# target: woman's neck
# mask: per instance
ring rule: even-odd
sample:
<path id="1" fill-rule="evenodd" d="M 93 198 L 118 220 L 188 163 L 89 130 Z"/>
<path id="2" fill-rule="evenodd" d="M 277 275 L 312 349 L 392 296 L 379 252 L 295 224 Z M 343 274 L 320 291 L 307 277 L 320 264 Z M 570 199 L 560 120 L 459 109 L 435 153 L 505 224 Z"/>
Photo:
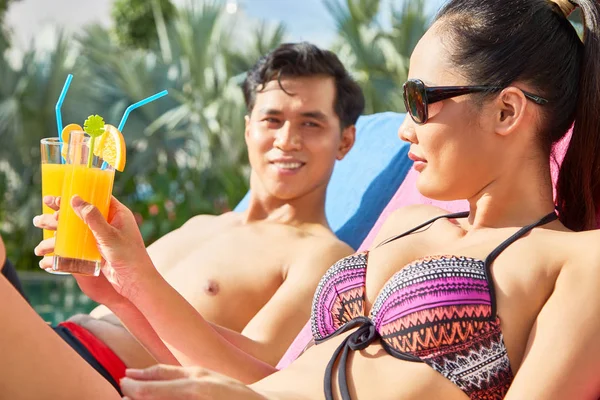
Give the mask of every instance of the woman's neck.
<path id="1" fill-rule="evenodd" d="M 469 200 L 470 210 L 469 223 L 472 229 L 491 227 L 496 228 L 511 226 L 524 226 L 532 223 L 550 213 L 555 209 L 550 171 L 549 167 L 540 168 L 538 163 L 531 162 L 527 165 L 513 168 L 494 180 Z"/>

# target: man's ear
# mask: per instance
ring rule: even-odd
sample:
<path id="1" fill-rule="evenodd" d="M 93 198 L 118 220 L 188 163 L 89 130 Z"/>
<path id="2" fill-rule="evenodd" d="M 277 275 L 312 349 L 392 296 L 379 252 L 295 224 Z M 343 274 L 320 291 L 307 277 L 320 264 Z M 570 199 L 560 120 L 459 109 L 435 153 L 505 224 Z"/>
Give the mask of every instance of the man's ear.
<path id="1" fill-rule="evenodd" d="M 355 143 L 356 129 L 355 124 L 347 127 L 342 130 L 342 134 L 340 144 L 338 149 L 337 160 L 342 160 L 351 149 Z"/>
<path id="2" fill-rule="evenodd" d="M 505 136 L 510 135 L 518 129 L 526 118 L 526 113 L 530 104 L 529 103 L 522 90 L 515 87 L 508 87 L 501 92 L 495 103 L 496 107 L 494 118 L 495 126 L 495 132 L 500 135 Z"/>
<path id="3" fill-rule="evenodd" d="M 244 135 L 246 143 L 247 144 L 250 128 L 250 117 L 249 115 L 245 115 L 244 117 L 245 125 L 245 130 Z"/>

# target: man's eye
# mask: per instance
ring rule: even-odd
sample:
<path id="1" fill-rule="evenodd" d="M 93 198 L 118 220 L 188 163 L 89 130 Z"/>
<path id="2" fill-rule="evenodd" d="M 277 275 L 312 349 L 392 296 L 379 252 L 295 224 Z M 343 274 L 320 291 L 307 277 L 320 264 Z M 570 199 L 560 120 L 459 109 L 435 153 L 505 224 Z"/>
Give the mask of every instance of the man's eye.
<path id="1" fill-rule="evenodd" d="M 318 127 L 320 126 L 316 123 L 308 121 L 309 122 L 305 122 L 304 125 L 310 127 Z"/>

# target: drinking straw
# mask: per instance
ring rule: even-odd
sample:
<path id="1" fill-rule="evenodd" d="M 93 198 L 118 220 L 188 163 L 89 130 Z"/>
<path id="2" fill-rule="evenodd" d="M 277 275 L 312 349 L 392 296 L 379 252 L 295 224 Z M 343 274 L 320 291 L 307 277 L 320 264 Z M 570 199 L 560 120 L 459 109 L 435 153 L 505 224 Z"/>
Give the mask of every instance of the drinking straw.
<path id="1" fill-rule="evenodd" d="M 128 107 L 125 111 L 119 124 L 117 129 L 121 132 L 123 132 L 123 128 L 131 112 L 132 111 L 140 107 L 158 99 L 167 95 L 169 90 L 164 90 L 144 99 L 133 104 Z M 104 161 L 100 169 L 105 169 L 109 165 Z"/>
<path id="2" fill-rule="evenodd" d="M 119 124 L 118 129 L 121 133 L 123 130 L 123 128 L 130 114 L 133 110 L 151 102 L 167 95 L 169 91 L 164 90 L 149 97 L 131 105 L 127 108 Z"/>
<path id="3" fill-rule="evenodd" d="M 58 133 L 59 140 L 62 141 L 61 134 L 63 127 L 62 121 L 61 108 L 73 78 L 73 74 L 69 74 L 66 80 L 57 102 L 55 108 Z"/>

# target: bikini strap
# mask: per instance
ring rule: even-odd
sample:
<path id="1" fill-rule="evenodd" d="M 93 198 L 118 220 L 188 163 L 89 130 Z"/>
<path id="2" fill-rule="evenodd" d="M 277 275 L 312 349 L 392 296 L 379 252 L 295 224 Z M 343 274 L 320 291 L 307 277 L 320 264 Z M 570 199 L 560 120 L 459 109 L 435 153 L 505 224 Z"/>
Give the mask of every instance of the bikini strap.
<path id="1" fill-rule="evenodd" d="M 558 216 L 555 211 L 545 216 L 538 221 L 522 228 L 499 245 L 485 258 L 485 271 L 491 297 L 492 307 L 491 317 L 496 318 L 497 307 L 496 304 L 495 288 L 491 276 L 491 265 L 502 252 L 517 240 L 524 236 L 535 228 L 545 225 L 558 219 Z"/>
<path id="2" fill-rule="evenodd" d="M 391 242 L 409 235 L 431 224 L 440 219 L 445 218 L 451 219 L 458 218 L 464 218 L 469 216 L 469 212 L 468 211 L 464 212 L 443 215 L 435 217 L 420 225 L 414 228 L 399 235 L 389 238 L 379 244 L 374 248 L 378 248 L 382 246 Z"/>

